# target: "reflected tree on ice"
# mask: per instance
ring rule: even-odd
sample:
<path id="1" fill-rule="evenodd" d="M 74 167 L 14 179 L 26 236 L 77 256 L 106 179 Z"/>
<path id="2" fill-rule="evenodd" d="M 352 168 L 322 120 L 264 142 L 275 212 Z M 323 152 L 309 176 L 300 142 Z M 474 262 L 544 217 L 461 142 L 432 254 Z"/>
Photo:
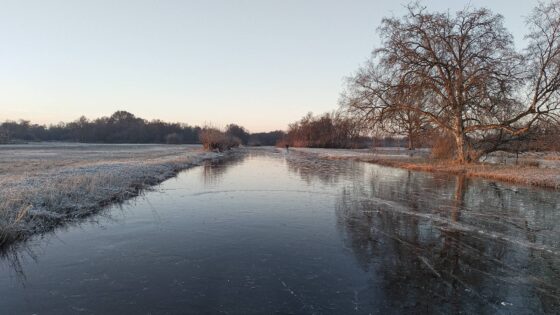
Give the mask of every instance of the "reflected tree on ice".
<path id="1" fill-rule="evenodd" d="M 525 307 L 528 312 L 549 310 L 559 303 L 559 274 L 549 264 L 546 259 L 534 259 L 536 249 L 530 244 L 519 244 L 517 236 L 525 237 L 526 230 L 522 227 L 511 226 L 499 219 L 509 215 L 496 213 L 494 208 L 480 208 L 479 198 L 498 199 L 509 199 L 513 202 L 520 202 L 529 198 L 518 199 L 514 192 L 502 189 L 480 191 L 482 185 L 474 184 L 465 176 L 441 178 L 432 178 L 412 173 L 403 172 L 382 183 L 376 180 L 379 174 L 373 173 L 367 186 L 352 184 L 345 187 L 336 201 L 337 223 L 345 243 L 351 250 L 361 268 L 371 276 L 368 288 L 363 288 L 360 294 L 362 303 L 372 303 L 379 309 L 387 310 L 455 313 L 460 312 L 485 314 L 494 313 L 504 304 L 513 303 L 518 307 Z M 423 187 L 430 187 L 435 190 L 434 195 L 424 196 L 417 194 Z M 509 210 L 517 217 L 526 217 L 532 214 Z M 538 209 L 551 204 L 533 204 L 531 209 Z M 434 181 L 446 181 L 448 185 L 442 185 Z M 534 282 L 536 278 L 550 280 Z M 376 299 L 380 294 L 386 298 L 380 300 Z M 540 249 L 542 256 L 547 254 Z M 493 236 L 498 231 L 499 237 Z M 543 272 L 550 274 L 544 277 Z"/>

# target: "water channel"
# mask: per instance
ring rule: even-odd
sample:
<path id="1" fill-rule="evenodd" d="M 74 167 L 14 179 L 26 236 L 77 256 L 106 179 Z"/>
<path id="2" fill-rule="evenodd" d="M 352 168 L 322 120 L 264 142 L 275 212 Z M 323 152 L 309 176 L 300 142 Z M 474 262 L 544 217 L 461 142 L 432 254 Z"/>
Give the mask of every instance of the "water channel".
<path id="1" fill-rule="evenodd" d="M 145 314 L 219 313 L 228 314 L 272 313 L 287 314 L 355 314 L 428 313 L 507 314 L 558 313 L 560 309 L 560 192 L 455 176 L 407 171 L 359 162 L 318 160 L 301 154 L 265 149 L 255 150 L 185 171 L 129 202 L 111 207 L 83 221 L 10 247 L 0 254 L 0 314 L 124 313 Z"/>

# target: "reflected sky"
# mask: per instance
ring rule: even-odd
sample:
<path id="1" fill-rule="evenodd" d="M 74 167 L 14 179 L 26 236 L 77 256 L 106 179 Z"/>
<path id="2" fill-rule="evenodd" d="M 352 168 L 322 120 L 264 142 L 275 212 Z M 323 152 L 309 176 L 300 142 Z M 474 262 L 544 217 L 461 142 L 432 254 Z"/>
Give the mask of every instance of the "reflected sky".
<path id="1" fill-rule="evenodd" d="M 451 313 L 504 314 L 555 313 L 560 305 L 560 213 L 558 192 L 451 176 L 417 173 L 356 162 L 317 160 L 293 153 L 251 150 L 224 162 L 213 162 L 184 172 L 142 196 L 118 207 L 111 208 L 83 222 L 11 247 L 0 256 L 0 313 L 194 313 L 357 313 Z"/>

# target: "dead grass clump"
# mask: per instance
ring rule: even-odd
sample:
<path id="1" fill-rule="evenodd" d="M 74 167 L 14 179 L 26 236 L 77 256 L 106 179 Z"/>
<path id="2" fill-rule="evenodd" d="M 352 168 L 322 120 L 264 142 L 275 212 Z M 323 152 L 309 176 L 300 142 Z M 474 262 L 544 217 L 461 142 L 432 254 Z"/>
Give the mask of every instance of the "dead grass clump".
<path id="1" fill-rule="evenodd" d="M 554 161 L 559 161 L 560 159 L 560 154 L 558 153 L 555 154 L 551 153 L 551 154 L 546 155 L 542 158 L 545 160 Z"/>
<path id="2" fill-rule="evenodd" d="M 540 166 L 540 162 L 536 160 L 521 159 L 516 163 L 521 166 L 534 167 L 538 168 Z"/>
<path id="3" fill-rule="evenodd" d="M 431 153 L 432 158 L 440 160 L 445 159 L 449 159 L 453 158 L 456 149 L 456 145 L 454 140 L 451 136 L 447 135 L 439 135 L 434 142 Z"/>

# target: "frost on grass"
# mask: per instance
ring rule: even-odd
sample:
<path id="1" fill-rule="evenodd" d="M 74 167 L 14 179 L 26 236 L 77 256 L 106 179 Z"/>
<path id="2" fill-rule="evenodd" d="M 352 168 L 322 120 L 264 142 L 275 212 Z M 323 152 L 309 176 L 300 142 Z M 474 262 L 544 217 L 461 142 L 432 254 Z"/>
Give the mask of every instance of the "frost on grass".
<path id="1" fill-rule="evenodd" d="M 337 149 L 315 148 L 301 148 L 291 148 L 291 150 L 314 155 L 321 158 L 332 159 L 354 159 L 358 160 L 363 159 L 370 159 L 376 157 L 403 159 L 418 157 L 426 157 L 430 154 L 429 149 L 417 149 L 412 151 L 405 148 L 395 147 L 384 147 L 365 149 Z"/>
<path id="2" fill-rule="evenodd" d="M 127 145 L 59 145 L 45 144 L 43 145 L 0 146 L 0 244 L 34 234 L 48 231 L 58 224 L 88 215 L 111 203 L 122 201 L 137 195 L 142 190 L 159 183 L 182 170 L 198 164 L 204 160 L 218 158 L 220 154 L 203 152 L 199 146 Z"/>
<path id="3" fill-rule="evenodd" d="M 464 165 L 459 165 L 451 161 L 431 159 L 429 150 L 424 149 L 416 150 L 412 152 L 401 148 L 383 148 L 355 150 L 339 149 L 292 148 L 291 151 L 323 159 L 346 159 L 363 161 L 388 166 L 418 171 L 439 172 L 454 174 L 462 174 L 472 177 L 478 177 L 507 182 L 560 189 L 560 158 L 557 152 L 527 152 L 517 156 L 511 153 L 499 152 L 489 156 L 484 162 Z"/>

